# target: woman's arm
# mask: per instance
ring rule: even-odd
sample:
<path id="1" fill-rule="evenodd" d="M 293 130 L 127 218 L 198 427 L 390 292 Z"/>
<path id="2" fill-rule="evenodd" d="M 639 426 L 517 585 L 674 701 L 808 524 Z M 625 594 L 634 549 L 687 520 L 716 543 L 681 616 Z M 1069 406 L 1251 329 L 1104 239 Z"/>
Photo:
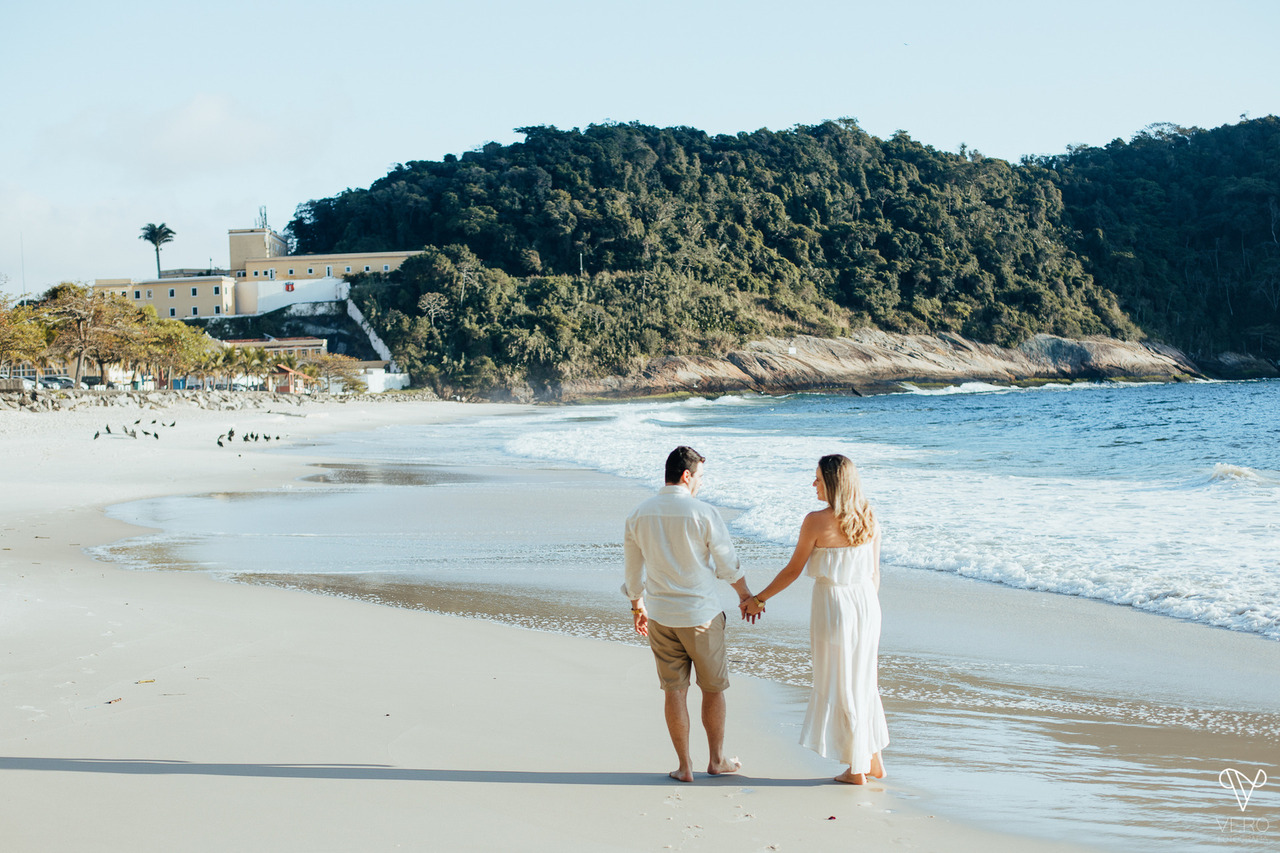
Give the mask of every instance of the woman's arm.
<path id="1" fill-rule="evenodd" d="M 880 586 L 880 577 L 881 579 L 880 569 L 881 531 L 878 524 L 873 539 L 873 582 L 875 591 L 878 593 Z"/>
<path id="2" fill-rule="evenodd" d="M 754 615 L 763 611 L 763 603 L 787 588 L 800 576 L 816 544 L 818 528 L 818 513 L 814 512 L 807 515 L 802 523 L 796 547 L 791 558 L 770 583 L 753 598 L 747 601 L 745 611 L 747 615 Z"/>

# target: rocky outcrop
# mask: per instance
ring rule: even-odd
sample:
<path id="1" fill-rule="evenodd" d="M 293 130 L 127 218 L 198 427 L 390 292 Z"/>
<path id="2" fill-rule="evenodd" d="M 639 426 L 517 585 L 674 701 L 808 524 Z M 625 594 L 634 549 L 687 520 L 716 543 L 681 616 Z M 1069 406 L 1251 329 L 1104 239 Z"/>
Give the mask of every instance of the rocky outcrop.
<path id="1" fill-rule="evenodd" d="M 903 383 L 937 385 L 979 381 L 1010 384 L 1068 380 L 1128 379 L 1172 382 L 1202 376 L 1200 368 L 1182 353 L 1170 347 L 1100 338 L 1074 340 L 1039 334 L 1014 349 L 975 342 L 947 333 L 936 336 L 896 334 L 863 329 L 846 338 L 824 339 L 805 336 L 754 342 L 720 357 L 669 357 L 653 360 L 638 374 L 568 381 L 548 388 L 543 396 L 560 401 L 689 393 L 712 394 L 751 391 L 762 393 L 821 391 L 861 395 L 901 391 Z"/>
<path id="2" fill-rule="evenodd" d="M 1275 378 L 1280 376 L 1280 369 L 1274 364 L 1264 359 L 1250 355 L 1232 352 L 1223 352 L 1214 356 L 1203 359 L 1199 362 L 1207 374 L 1215 378 L 1224 379 L 1244 379 Z"/>

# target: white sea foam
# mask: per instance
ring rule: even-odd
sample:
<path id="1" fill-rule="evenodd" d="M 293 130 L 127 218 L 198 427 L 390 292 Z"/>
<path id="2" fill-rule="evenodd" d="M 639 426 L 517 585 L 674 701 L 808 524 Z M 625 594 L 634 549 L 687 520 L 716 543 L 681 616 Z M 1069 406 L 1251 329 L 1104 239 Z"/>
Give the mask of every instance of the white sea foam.
<path id="1" fill-rule="evenodd" d="M 957 385 L 952 385 L 936 388 L 921 388 L 911 383 L 902 383 L 903 387 L 910 393 L 923 396 L 946 396 L 962 394 L 1007 393 L 1022 390 L 1015 387 L 1003 386 L 980 382 L 967 382 Z"/>
<path id="2" fill-rule="evenodd" d="M 923 449 L 860 439 L 838 412 L 829 418 L 827 435 L 788 433 L 785 419 L 738 428 L 731 419 L 699 417 L 716 401 L 594 407 L 590 418 L 536 418 L 504 443 L 508 453 L 527 458 L 563 460 L 653 484 L 671 447 L 689 443 L 709 458 L 702 498 L 742 511 L 731 524 L 737 535 L 790 545 L 804 513 L 818 507 L 811 485 L 816 458 L 827 453 L 845 453 L 860 466 L 864 483 L 886 529 L 885 558 L 888 563 L 948 572 L 1016 587 L 1086 597 L 1280 639 L 1280 514 L 1276 514 L 1273 474 L 1239 466 L 1217 465 L 1203 477 L 1208 497 L 1177 483 L 1133 477 L 1021 476 L 951 467 L 946 449 Z"/>
<path id="3" fill-rule="evenodd" d="M 1260 471 L 1248 467 L 1222 463 L 1218 463 L 1203 475 L 1192 480 L 1187 485 L 1193 488 L 1213 487 L 1217 486 L 1276 489 L 1280 488 L 1280 472 Z"/>

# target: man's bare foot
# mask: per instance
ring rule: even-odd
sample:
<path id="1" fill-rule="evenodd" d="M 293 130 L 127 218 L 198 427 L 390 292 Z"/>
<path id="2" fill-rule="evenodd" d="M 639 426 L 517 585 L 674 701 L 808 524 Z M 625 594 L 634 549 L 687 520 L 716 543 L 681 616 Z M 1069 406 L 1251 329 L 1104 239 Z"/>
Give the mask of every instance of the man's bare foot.
<path id="1" fill-rule="evenodd" d="M 883 779 L 887 774 L 879 753 L 877 753 L 871 758 L 870 769 L 868 775 L 877 779 Z"/>
<path id="2" fill-rule="evenodd" d="M 711 775 L 725 775 L 737 773 L 741 768 L 741 762 L 736 758 L 729 758 L 727 759 L 721 759 L 718 763 L 714 762 L 708 765 L 707 773 Z"/>
<path id="3" fill-rule="evenodd" d="M 688 783 L 693 782 L 693 772 L 689 769 L 678 769 L 669 772 L 669 777 L 677 781 Z"/>
<path id="4" fill-rule="evenodd" d="M 842 783 L 856 785 L 861 785 L 865 784 L 865 775 L 861 773 L 853 773 L 851 768 L 838 776 L 834 780 Z"/>

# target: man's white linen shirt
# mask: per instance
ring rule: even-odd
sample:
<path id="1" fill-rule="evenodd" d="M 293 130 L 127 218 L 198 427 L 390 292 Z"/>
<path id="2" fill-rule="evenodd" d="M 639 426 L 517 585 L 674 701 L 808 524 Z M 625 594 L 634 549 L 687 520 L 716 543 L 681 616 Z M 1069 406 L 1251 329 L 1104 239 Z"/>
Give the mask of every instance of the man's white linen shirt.
<path id="1" fill-rule="evenodd" d="M 744 576 L 724 522 L 715 508 L 693 497 L 685 484 L 664 485 L 657 495 L 643 502 L 626 521 L 624 542 L 625 578 L 622 591 L 631 600 L 645 599 L 649 619 L 668 627 L 692 627 L 705 624 L 723 611 L 716 580 L 733 583 Z"/>

